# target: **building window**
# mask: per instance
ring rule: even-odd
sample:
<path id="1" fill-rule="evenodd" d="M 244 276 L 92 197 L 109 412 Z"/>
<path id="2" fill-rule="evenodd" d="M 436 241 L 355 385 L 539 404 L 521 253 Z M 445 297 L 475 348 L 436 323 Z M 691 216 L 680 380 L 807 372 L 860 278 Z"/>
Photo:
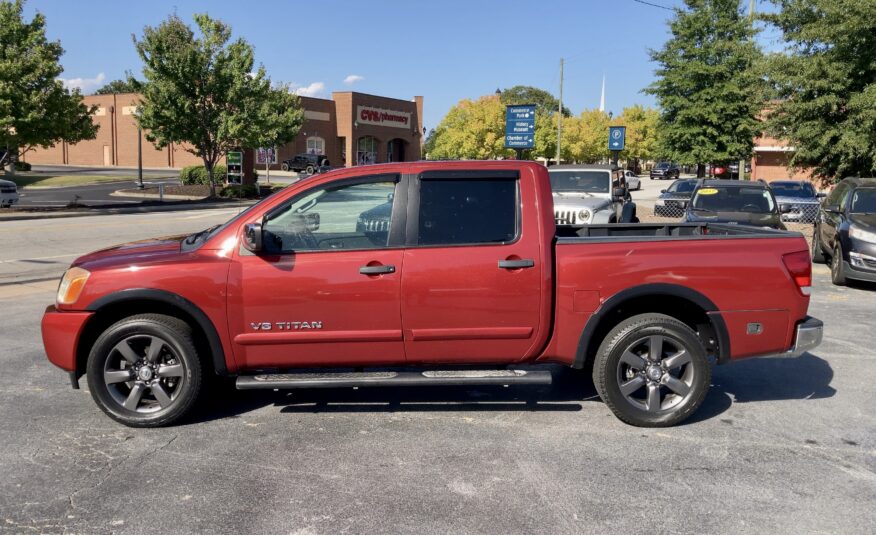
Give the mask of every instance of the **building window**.
<path id="1" fill-rule="evenodd" d="M 365 136 L 358 139 L 357 148 L 357 165 L 365 165 L 377 163 L 377 154 L 378 142 L 376 138 L 372 136 Z"/>
<path id="2" fill-rule="evenodd" d="M 309 154 L 324 155 L 325 151 L 325 140 L 320 137 L 308 137 L 306 141 L 306 152 Z"/>

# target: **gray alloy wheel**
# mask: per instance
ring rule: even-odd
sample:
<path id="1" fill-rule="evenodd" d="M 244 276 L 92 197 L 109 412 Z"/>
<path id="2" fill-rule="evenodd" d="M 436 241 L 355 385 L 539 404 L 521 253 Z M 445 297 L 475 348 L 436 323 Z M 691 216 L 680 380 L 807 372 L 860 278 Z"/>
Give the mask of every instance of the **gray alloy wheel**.
<path id="1" fill-rule="evenodd" d="M 842 249 L 837 239 L 837 243 L 834 247 L 831 259 L 831 277 L 834 285 L 843 286 L 847 285 L 847 280 L 843 263 Z"/>
<path id="2" fill-rule="evenodd" d="M 621 322 L 606 335 L 596 355 L 593 372 L 594 384 L 603 401 L 620 420 L 633 425 L 647 427 L 663 427 L 677 424 L 695 412 L 706 396 L 711 380 L 711 364 L 706 356 L 706 351 L 697 333 L 683 322 L 664 314 L 648 313 L 631 317 Z"/>
<path id="3" fill-rule="evenodd" d="M 89 389 L 98 406 L 113 419 L 131 427 L 155 427 L 171 424 L 188 414 L 195 405 L 202 391 L 202 371 L 190 327 L 178 318 L 156 314 L 142 314 L 123 319 L 107 328 L 97 339 L 91 349 L 87 364 L 87 376 Z"/>

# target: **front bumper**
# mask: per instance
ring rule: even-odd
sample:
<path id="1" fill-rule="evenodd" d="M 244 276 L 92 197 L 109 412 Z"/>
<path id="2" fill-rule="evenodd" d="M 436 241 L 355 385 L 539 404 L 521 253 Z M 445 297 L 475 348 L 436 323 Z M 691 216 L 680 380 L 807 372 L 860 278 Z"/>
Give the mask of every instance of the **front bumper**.
<path id="1" fill-rule="evenodd" d="M 822 342 L 823 336 L 823 322 L 808 315 L 801 323 L 797 324 L 794 345 L 790 350 L 780 355 L 789 358 L 795 358 L 816 347 Z"/>
<path id="2" fill-rule="evenodd" d="M 85 325 L 94 312 L 59 312 L 54 305 L 47 307 L 42 319 L 41 329 L 44 346 L 48 360 L 53 364 L 66 371 L 75 373 L 80 370 L 76 369 L 78 344 Z"/>

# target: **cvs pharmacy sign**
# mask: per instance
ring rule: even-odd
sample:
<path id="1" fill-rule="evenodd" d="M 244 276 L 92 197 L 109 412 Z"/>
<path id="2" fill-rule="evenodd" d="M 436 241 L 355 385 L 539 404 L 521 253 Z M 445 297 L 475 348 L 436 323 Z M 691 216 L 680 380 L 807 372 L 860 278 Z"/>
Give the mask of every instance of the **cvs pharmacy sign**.
<path id="1" fill-rule="evenodd" d="M 358 105 L 356 117 L 359 124 L 369 124 L 388 127 L 410 128 L 411 118 L 411 113 L 395 111 L 366 106 Z"/>

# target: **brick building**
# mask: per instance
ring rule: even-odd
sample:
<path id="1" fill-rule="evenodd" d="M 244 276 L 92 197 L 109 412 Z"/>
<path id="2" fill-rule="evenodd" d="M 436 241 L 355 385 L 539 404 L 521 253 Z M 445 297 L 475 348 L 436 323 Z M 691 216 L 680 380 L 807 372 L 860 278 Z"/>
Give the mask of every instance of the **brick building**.
<path id="1" fill-rule="evenodd" d="M 790 158 L 795 149 L 785 141 L 764 135 L 755 139 L 752 160 L 752 178 L 769 181 L 778 180 L 811 180 L 810 172 L 803 170 L 795 170 L 789 167 Z"/>
<path id="2" fill-rule="evenodd" d="M 331 166 L 347 166 L 395 161 L 419 161 L 424 138 L 422 118 L 423 98 L 419 96 L 410 101 L 353 92 L 334 92 L 331 99 L 300 97 L 305 119 L 297 138 L 278 148 L 278 162 L 306 152 L 325 155 Z M 26 154 L 22 160 L 34 164 L 50 164 L 116 167 L 137 167 L 138 134 L 134 115 L 139 97 L 137 93 L 84 96 L 85 105 L 97 105 L 93 119 L 99 126 L 96 138 L 74 144 L 62 143 L 46 149 L 39 148 Z M 175 144 L 160 150 L 144 139 L 142 145 L 143 166 L 149 168 L 176 168 L 202 164 L 201 160 L 185 150 L 184 146 Z M 281 168 L 277 163 L 272 169 Z"/>

